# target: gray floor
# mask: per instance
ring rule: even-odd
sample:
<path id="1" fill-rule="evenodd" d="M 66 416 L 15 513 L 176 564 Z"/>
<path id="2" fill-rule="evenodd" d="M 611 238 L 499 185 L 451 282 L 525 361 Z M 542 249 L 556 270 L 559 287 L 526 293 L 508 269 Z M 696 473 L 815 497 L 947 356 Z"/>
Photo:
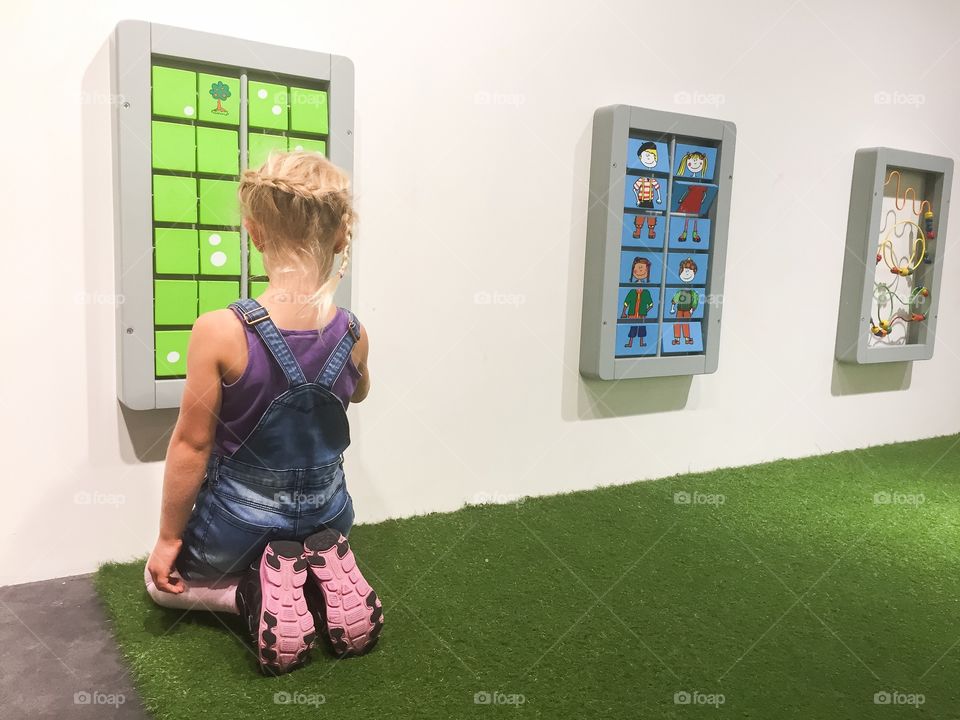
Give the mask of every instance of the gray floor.
<path id="1" fill-rule="evenodd" d="M 133 689 L 93 587 L 91 576 L 86 575 L 0 588 L 0 701 L 0 718 L 55 718 L 145 720 L 148 716 Z"/>

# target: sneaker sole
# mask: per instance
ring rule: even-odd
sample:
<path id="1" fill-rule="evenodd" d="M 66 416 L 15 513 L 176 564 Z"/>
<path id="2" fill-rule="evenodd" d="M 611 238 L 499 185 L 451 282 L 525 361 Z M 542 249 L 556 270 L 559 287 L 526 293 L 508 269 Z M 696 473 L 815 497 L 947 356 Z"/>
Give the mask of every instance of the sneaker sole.
<path id="1" fill-rule="evenodd" d="M 260 620 L 257 636 L 258 653 L 261 669 L 268 673 L 275 671 L 286 672 L 304 663 L 316 637 L 315 625 L 304 596 L 304 588 L 307 578 L 307 564 L 303 557 L 303 548 L 299 543 L 288 541 L 272 541 L 266 546 L 259 570 L 261 597 Z"/>
<path id="2" fill-rule="evenodd" d="M 365 654 L 376 644 L 383 627 L 382 605 L 376 593 L 366 581 L 356 564 L 355 558 L 347 540 L 336 529 L 326 529 L 307 538 L 304 542 L 304 554 L 310 573 L 323 596 L 323 618 L 334 652 L 341 656 Z"/>

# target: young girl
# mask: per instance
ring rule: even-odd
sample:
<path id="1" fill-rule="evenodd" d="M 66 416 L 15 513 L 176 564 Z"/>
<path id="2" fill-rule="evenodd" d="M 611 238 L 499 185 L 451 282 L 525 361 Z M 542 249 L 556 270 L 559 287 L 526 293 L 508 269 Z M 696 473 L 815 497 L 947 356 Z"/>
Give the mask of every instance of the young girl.
<path id="1" fill-rule="evenodd" d="M 167 453 L 159 538 L 145 568 L 146 589 L 154 601 L 165 607 L 238 613 L 245 618 L 264 673 L 285 672 L 303 663 L 321 635 L 339 655 L 360 654 L 374 646 L 383 624 L 381 602 L 362 576 L 346 538 L 355 517 L 345 482 L 342 456 L 350 441 L 345 407 L 366 397 L 370 386 L 367 334 L 350 311 L 332 305 L 334 292 L 347 267 L 354 217 L 347 176 L 318 153 L 296 152 L 273 154 L 259 170 L 246 170 L 238 190 L 245 226 L 254 245 L 262 254 L 270 285 L 257 299 L 245 299 L 197 318 L 188 347 L 186 380 L 180 413 Z M 342 253 L 341 266 L 333 272 L 334 256 Z"/>

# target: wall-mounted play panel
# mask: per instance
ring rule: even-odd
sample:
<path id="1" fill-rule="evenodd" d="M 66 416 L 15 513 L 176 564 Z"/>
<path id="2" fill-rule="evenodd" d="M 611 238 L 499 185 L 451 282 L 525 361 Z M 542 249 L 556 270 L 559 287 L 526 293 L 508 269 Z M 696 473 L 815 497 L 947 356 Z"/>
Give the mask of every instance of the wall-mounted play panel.
<path id="1" fill-rule="evenodd" d="M 598 109 L 594 115 L 580 356 L 581 374 L 606 380 L 715 372 L 718 361 L 720 321 L 736 130 L 731 122 L 619 105 Z"/>
<path id="2" fill-rule="evenodd" d="M 120 22 L 110 40 L 111 94 L 124 100 L 113 108 L 114 201 L 117 291 L 124 299 L 117 309 L 118 397 L 128 408 L 147 409 L 178 406 L 182 395 L 190 330 L 199 314 L 222 308 L 238 298 L 258 295 L 268 285 L 262 260 L 242 226 L 236 193 L 243 170 L 261 165 L 272 151 L 303 150 L 322 153 L 350 174 L 353 166 L 353 65 L 347 58 L 136 21 Z M 350 271 L 340 283 L 335 302 L 350 305 Z"/>
<path id="3" fill-rule="evenodd" d="M 858 149 L 855 158 L 849 212 L 835 355 L 842 362 L 866 364 L 930 359 L 933 353 L 941 285 L 942 265 L 954 162 L 949 158 L 885 148 Z"/>

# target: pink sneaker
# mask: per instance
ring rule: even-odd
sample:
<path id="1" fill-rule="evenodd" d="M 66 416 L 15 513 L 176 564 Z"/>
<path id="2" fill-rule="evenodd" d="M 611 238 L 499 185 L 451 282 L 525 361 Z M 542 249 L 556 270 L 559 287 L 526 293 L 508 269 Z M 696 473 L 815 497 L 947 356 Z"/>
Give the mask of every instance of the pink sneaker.
<path id="1" fill-rule="evenodd" d="M 303 545 L 292 541 L 270 541 L 260 559 L 249 568 L 238 588 L 237 598 L 241 617 L 245 618 L 254 644 L 257 649 L 260 668 L 265 674 L 276 674 L 290 671 L 305 662 L 316 637 L 314 621 L 304 596 L 304 588 L 307 578 L 307 564 L 303 555 Z"/>
<path id="2" fill-rule="evenodd" d="M 359 655 L 369 651 L 376 643 L 383 626 L 382 603 L 361 574 L 347 540 L 339 531 L 329 528 L 309 536 L 304 542 L 304 555 L 313 581 L 307 588 L 308 597 L 317 617 L 317 624 L 325 629 L 335 653 L 340 656 Z"/>

